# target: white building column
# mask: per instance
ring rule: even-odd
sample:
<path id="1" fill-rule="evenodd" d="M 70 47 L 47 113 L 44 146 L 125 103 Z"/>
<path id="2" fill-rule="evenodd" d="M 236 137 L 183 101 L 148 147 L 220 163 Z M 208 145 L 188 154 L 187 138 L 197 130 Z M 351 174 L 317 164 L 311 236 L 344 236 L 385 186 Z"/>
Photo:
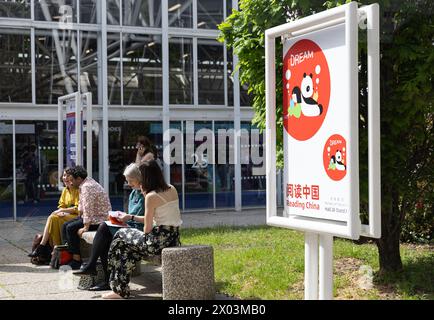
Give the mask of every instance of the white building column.
<path id="1" fill-rule="evenodd" d="M 107 75 L 108 77 L 107 66 L 107 0 L 101 0 L 101 52 L 102 78 L 100 82 L 102 86 L 102 131 L 99 133 L 103 135 L 102 139 L 103 143 L 103 157 L 102 162 L 103 166 L 100 170 L 102 169 L 103 173 L 103 186 L 106 192 L 109 193 L 109 143 L 108 138 L 109 134 L 108 117 L 108 90 Z"/>
<path id="2" fill-rule="evenodd" d="M 237 71 L 233 74 L 234 80 L 233 94 L 234 102 L 234 132 L 235 130 L 234 144 L 235 160 L 234 171 L 235 199 L 235 211 L 242 211 L 242 196 L 241 173 L 241 155 L 240 144 L 241 124 L 240 117 L 241 119 L 240 104 L 240 91 L 239 72 Z M 238 63 L 238 58 L 234 53 L 233 58 L 233 69 L 235 70 L 236 66 Z M 238 10 L 238 0 L 232 0 L 232 8 Z"/>
<path id="3" fill-rule="evenodd" d="M 14 118 L 12 121 L 12 135 L 13 143 L 12 141 L 13 149 L 12 147 L 13 155 L 13 219 L 16 223 L 17 219 L 17 180 L 16 178 L 17 174 L 16 170 L 17 166 L 16 151 L 16 121 Z"/>
<path id="4" fill-rule="evenodd" d="M 103 184 L 104 178 L 103 170 L 102 169 L 104 164 L 103 163 L 104 161 L 102 156 L 103 154 L 103 134 L 101 129 L 102 127 L 102 121 L 97 121 L 98 127 L 98 173 L 98 181 Z"/>
<path id="5" fill-rule="evenodd" d="M 169 42 L 168 29 L 169 25 L 168 18 L 168 0 L 162 0 L 161 4 L 162 22 L 162 95 L 163 93 L 162 102 L 163 106 L 162 115 L 163 144 L 163 150 L 169 147 L 170 141 L 170 136 L 163 133 L 168 131 L 170 127 L 170 121 L 169 98 Z M 164 161 L 164 176 L 167 183 L 170 183 L 170 164 Z"/>

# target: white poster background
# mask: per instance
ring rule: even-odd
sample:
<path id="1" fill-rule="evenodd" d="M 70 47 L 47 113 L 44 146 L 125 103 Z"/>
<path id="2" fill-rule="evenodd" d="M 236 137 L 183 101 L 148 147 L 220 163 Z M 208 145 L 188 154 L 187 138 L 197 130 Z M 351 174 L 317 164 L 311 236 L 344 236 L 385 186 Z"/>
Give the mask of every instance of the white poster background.
<path id="1" fill-rule="evenodd" d="M 345 23 L 330 28 L 286 40 L 283 49 L 283 57 L 296 42 L 305 39 L 313 41 L 322 49 L 328 64 L 330 75 L 330 97 L 328 110 L 322 125 L 313 137 L 305 141 L 299 141 L 291 137 L 284 129 L 284 197 L 285 215 L 297 215 L 330 220 L 348 222 L 350 218 L 351 203 L 350 190 L 350 182 L 351 161 L 359 159 L 349 159 L 350 149 L 350 107 L 348 103 L 349 99 L 347 62 L 348 60 L 345 42 Z M 338 134 L 344 137 L 346 141 L 346 159 L 347 171 L 345 177 L 339 181 L 332 180 L 326 173 L 323 162 L 323 149 L 330 136 Z M 319 185 L 319 200 L 306 199 L 302 194 L 301 199 L 292 198 L 287 196 L 286 189 L 287 184 L 300 184 L 302 188 L 306 186 Z M 294 202 L 298 200 L 300 204 L 304 204 L 304 209 L 300 207 L 288 206 L 287 200 Z M 306 208 L 308 201 L 310 206 L 319 204 L 319 210 Z M 312 66 L 313 71 L 316 66 Z"/>

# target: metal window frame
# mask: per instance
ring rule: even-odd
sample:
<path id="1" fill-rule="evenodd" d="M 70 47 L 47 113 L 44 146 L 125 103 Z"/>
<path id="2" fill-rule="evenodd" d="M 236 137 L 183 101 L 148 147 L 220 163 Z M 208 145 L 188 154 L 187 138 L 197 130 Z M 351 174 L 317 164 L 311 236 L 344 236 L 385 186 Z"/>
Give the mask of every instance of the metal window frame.
<path id="1" fill-rule="evenodd" d="M 197 36 L 192 38 L 193 50 L 193 105 L 198 107 L 199 103 L 199 98 L 198 73 L 198 40 Z"/>
<path id="2" fill-rule="evenodd" d="M 212 120 L 212 146 L 213 150 L 210 152 L 212 152 L 213 160 L 212 158 L 212 163 L 213 169 L 212 167 L 213 177 L 212 179 L 213 183 L 213 209 L 215 210 L 217 206 L 216 201 L 216 164 L 215 166 L 216 160 L 216 154 L 215 135 L 215 120 Z M 208 157 L 208 164 L 209 166 L 209 161 L 210 159 Z M 208 150 L 207 150 L 208 154 L 210 151 Z"/>
<path id="3" fill-rule="evenodd" d="M 17 219 L 17 182 L 16 175 L 17 177 L 16 166 L 17 163 L 16 158 L 16 129 L 15 124 L 16 126 L 16 121 L 14 118 L 12 121 L 12 136 L 13 134 L 12 140 L 13 146 L 12 150 L 13 154 L 13 219 L 16 223 Z"/>
<path id="4" fill-rule="evenodd" d="M 120 2 L 119 13 L 120 25 L 107 25 L 107 1 L 97 1 L 97 19 L 95 24 L 82 24 L 80 17 L 80 0 L 78 0 L 77 19 L 72 25 L 72 30 L 77 32 L 77 63 L 78 91 L 81 87 L 81 66 L 80 45 L 83 32 L 96 32 L 100 43 L 100 49 L 98 53 L 98 104 L 93 106 L 94 114 L 94 120 L 101 124 L 101 131 L 100 149 L 105 151 L 99 153 L 100 169 L 103 187 L 108 191 L 109 164 L 108 159 L 108 120 L 113 121 L 120 119 L 131 118 L 154 120 L 163 114 L 163 127 L 167 127 L 170 120 L 181 120 L 182 125 L 186 119 L 209 121 L 222 121 L 234 121 L 234 130 L 239 129 L 241 120 L 251 121 L 254 111 L 250 108 L 240 108 L 239 93 L 239 77 L 236 71 L 234 82 L 234 106 L 232 112 L 228 113 L 228 93 L 227 64 L 227 48 L 223 44 L 224 78 L 224 105 L 198 105 L 198 83 L 197 62 L 198 38 L 215 40 L 220 33 L 216 29 L 197 29 L 197 0 L 193 0 L 193 28 L 176 28 L 168 27 L 168 0 L 162 0 L 162 20 L 166 19 L 167 23 L 159 28 L 127 26 L 123 26 L 122 0 Z M 113 105 L 108 105 L 107 60 L 107 32 L 119 34 L 120 42 L 121 60 L 123 55 L 123 34 L 130 33 L 161 35 L 162 39 L 163 89 L 163 102 L 161 106 L 130 106 L 125 109 L 124 97 L 123 76 L 121 78 L 121 106 Z M 55 30 L 62 30 L 57 21 L 35 21 L 35 0 L 31 0 L 31 19 L 0 18 L 0 27 L 25 28 L 31 31 L 32 77 L 32 101 L 28 103 L 0 103 L 0 107 L 5 113 L 5 119 L 35 120 L 57 120 L 56 104 L 37 104 L 35 41 L 36 29 Z M 186 37 L 193 39 L 193 55 L 196 59 L 193 72 L 195 101 L 193 105 L 170 105 L 169 100 L 169 92 L 168 75 L 169 71 L 168 54 L 169 36 Z M 235 206 L 237 211 L 241 211 L 241 163 L 235 163 Z M 239 137 L 234 139 L 235 147 L 235 156 L 240 156 Z M 227 18 L 226 1 L 221 0 L 223 5 L 223 17 Z M 165 176 L 170 179 L 170 167 L 167 165 Z M 238 8 L 238 0 L 232 0 L 233 8 Z M 31 114 L 37 106 L 39 111 L 36 115 Z M 213 182 L 214 194 L 216 189 L 215 182 Z M 123 62 L 120 71 L 123 75 Z M 238 61 L 234 58 L 234 67 Z M 215 181 L 215 167 L 213 171 Z M 185 174 L 184 168 L 183 179 Z"/>
<path id="5" fill-rule="evenodd" d="M 168 0 L 162 0 L 161 4 L 162 24 L 162 75 L 163 79 L 162 88 L 163 95 L 162 100 L 162 127 L 163 133 L 170 129 L 170 109 L 169 104 L 170 100 L 169 91 L 169 51 L 168 14 Z M 165 180 L 170 184 L 170 164 L 163 161 L 163 168 Z M 163 135 L 163 150 L 169 147 L 170 140 L 164 139 L 164 133 Z"/>
<path id="6" fill-rule="evenodd" d="M 119 34 L 120 40 L 119 42 L 120 46 L 120 78 L 121 78 L 120 85 L 121 103 L 121 107 L 125 107 L 124 100 L 124 70 L 123 65 L 124 67 L 123 58 L 123 50 L 124 52 L 123 45 L 124 47 L 123 34 L 125 34 L 121 31 L 120 33 L 115 33 L 118 34 Z"/>
<path id="7" fill-rule="evenodd" d="M 230 107 L 228 105 L 228 88 L 227 61 L 227 45 L 226 40 L 223 45 L 223 51 L 224 59 L 223 57 L 224 65 L 224 104 L 226 107 Z M 227 17 L 227 4 L 226 0 L 222 0 L 223 4 L 223 15 L 224 21 Z"/>
<path id="8" fill-rule="evenodd" d="M 184 150 L 185 152 L 184 141 L 184 120 L 181 120 L 181 142 L 182 162 L 182 197 L 183 201 L 182 202 L 182 210 L 185 211 L 185 159 L 184 161 L 185 157 Z"/>
<path id="9" fill-rule="evenodd" d="M 102 87 L 102 103 L 103 115 L 102 119 L 103 145 L 102 160 L 103 168 L 99 169 L 103 171 L 103 185 L 106 192 L 109 193 L 109 150 L 108 131 L 109 127 L 108 123 L 109 119 L 108 114 L 108 83 L 107 81 L 108 77 L 107 54 L 107 1 L 101 1 L 101 46 L 102 50 L 101 54 L 102 66 L 102 78 L 99 83 Z"/>
<path id="10" fill-rule="evenodd" d="M 234 139 L 235 157 L 235 176 L 234 174 L 235 182 L 235 211 L 242 211 L 242 187 L 241 178 L 242 174 L 241 167 L 241 149 L 240 145 L 241 133 L 241 119 L 240 96 L 240 89 L 239 72 L 236 68 L 238 61 L 238 56 L 233 53 L 233 69 L 236 70 L 233 74 L 234 79 L 233 88 L 233 97 L 234 125 L 234 129 L 236 134 Z M 232 8 L 238 11 L 238 0 L 232 0 Z"/>
<path id="11" fill-rule="evenodd" d="M 197 25 L 198 21 L 197 10 L 197 0 L 192 0 L 192 6 L 193 22 L 193 30 L 196 31 L 198 30 Z"/>

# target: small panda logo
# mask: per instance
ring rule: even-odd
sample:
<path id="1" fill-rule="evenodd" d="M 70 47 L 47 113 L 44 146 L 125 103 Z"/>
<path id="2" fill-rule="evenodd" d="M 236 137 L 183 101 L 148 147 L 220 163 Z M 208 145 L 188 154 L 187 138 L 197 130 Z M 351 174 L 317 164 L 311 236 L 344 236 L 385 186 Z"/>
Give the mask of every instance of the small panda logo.
<path id="1" fill-rule="evenodd" d="M 335 161 L 336 169 L 342 171 L 346 170 L 346 166 L 342 161 L 342 154 L 340 150 L 337 150 L 335 156 Z"/>
<path id="2" fill-rule="evenodd" d="M 335 154 L 336 155 L 331 156 L 330 162 L 329 165 L 329 170 L 334 170 L 345 171 L 346 169 L 346 165 L 343 163 L 342 158 L 342 154 L 340 150 L 337 150 Z"/>
<path id="3" fill-rule="evenodd" d="M 299 87 L 295 87 L 292 92 L 293 99 L 296 103 L 301 105 L 301 111 L 305 117 L 315 117 L 321 115 L 323 111 L 323 106 L 317 103 L 314 93 L 313 85 L 312 74 L 306 75 L 308 74 L 304 73 L 302 82 L 301 83 L 301 90 Z"/>

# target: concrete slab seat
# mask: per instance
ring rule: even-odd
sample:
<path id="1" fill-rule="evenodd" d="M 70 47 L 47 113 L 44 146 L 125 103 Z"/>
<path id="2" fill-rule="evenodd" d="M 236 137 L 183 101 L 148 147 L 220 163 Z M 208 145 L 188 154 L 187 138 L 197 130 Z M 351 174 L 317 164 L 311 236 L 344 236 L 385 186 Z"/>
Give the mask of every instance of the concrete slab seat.
<path id="1" fill-rule="evenodd" d="M 163 300 L 211 300 L 215 299 L 214 265 L 213 256 L 213 250 L 212 246 L 204 245 L 193 245 L 189 246 L 183 246 L 164 248 L 162 251 L 162 276 Z"/>
<path id="2" fill-rule="evenodd" d="M 161 265 L 163 300 L 211 300 L 215 299 L 215 288 L 214 271 L 213 250 L 212 246 L 204 245 L 190 245 L 188 246 L 183 246 L 164 248 L 161 255 L 148 257 L 142 260 L 155 265 Z M 96 231 L 84 232 L 81 241 L 80 248 L 83 259 L 88 258 Z M 138 261 L 132 275 L 133 277 L 141 274 L 140 267 L 142 261 Z M 102 270 L 103 268 L 96 268 Z"/>
<path id="3" fill-rule="evenodd" d="M 83 260 L 85 261 L 90 258 L 92 247 L 93 241 L 96 234 L 96 231 L 87 231 L 82 234 L 82 237 L 80 243 L 80 251 L 82 259 Z M 140 264 L 140 260 L 136 264 L 136 266 L 133 271 L 132 276 L 137 276 L 141 274 Z M 159 261 L 158 258 L 153 258 L 155 259 L 151 261 L 152 263 L 161 265 L 161 257 Z"/>

